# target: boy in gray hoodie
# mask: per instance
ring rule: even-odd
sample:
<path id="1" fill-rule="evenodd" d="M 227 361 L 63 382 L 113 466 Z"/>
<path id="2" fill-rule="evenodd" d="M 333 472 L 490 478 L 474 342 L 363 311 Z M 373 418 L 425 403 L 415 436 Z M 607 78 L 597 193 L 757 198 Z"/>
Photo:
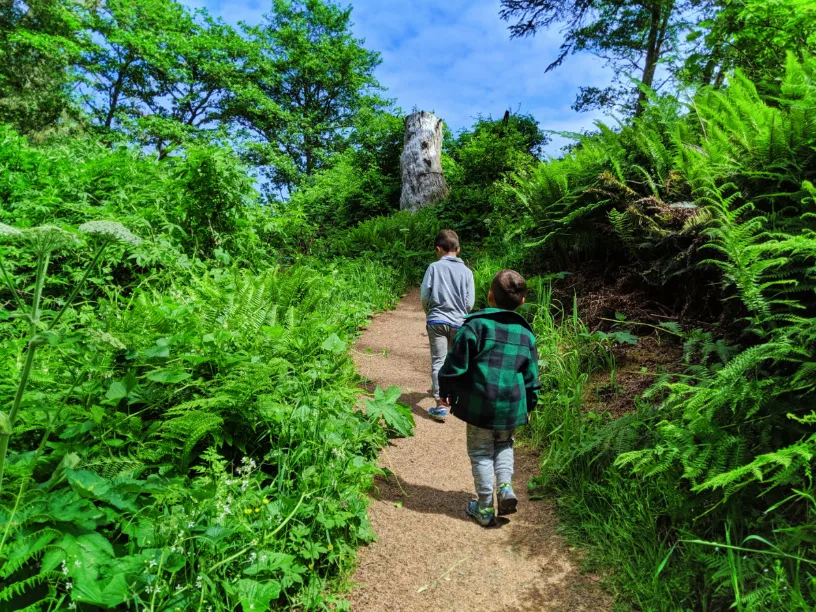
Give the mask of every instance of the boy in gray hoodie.
<path id="1" fill-rule="evenodd" d="M 427 329 L 431 353 L 431 367 L 432 389 L 437 405 L 429 410 L 429 415 L 436 420 L 444 422 L 448 415 L 447 409 L 441 405 L 438 375 L 459 328 L 463 325 L 464 319 L 475 303 L 475 291 L 473 274 L 459 257 L 460 248 L 457 234 L 451 230 L 445 229 L 440 231 L 435 240 L 435 247 L 438 261 L 431 264 L 426 271 L 421 287 L 421 302 L 427 318 Z"/>

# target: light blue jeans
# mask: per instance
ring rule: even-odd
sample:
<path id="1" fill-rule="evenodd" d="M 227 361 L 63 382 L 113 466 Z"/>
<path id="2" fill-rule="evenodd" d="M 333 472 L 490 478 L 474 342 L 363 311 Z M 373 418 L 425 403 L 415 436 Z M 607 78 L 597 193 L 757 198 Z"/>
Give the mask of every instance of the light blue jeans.
<path id="1" fill-rule="evenodd" d="M 434 397 L 438 404 L 440 398 L 440 394 L 438 378 L 438 373 L 445 361 L 447 354 L 451 347 L 459 328 L 448 325 L 436 324 L 426 326 L 430 345 L 431 355 L 431 368 L 432 388 Z"/>
<path id="2" fill-rule="evenodd" d="M 492 430 L 482 428 L 467 424 L 467 449 L 471 462 L 476 491 L 478 495 L 480 505 L 484 507 L 493 507 L 493 500 L 495 481 L 500 485 L 506 483 L 511 483 L 514 472 L 513 430 Z"/>

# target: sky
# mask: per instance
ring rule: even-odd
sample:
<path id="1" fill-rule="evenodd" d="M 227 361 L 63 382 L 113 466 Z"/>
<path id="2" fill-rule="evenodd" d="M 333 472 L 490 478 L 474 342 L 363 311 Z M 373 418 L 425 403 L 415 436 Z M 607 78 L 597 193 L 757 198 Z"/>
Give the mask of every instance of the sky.
<path id="1" fill-rule="evenodd" d="M 610 82 L 611 72 L 597 57 L 584 54 L 569 57 L 562 66 L 546 74 L 544 69 L 557 56 L 561 38 L 558 29 L 539 33 L 533 38 L 510 40 L 506 24 L 499 17 L 500 0 L 343 0 L 353 6 L 352 18 L 354 34 L 365 41 L 366 48 L 380 52 L 382 61 L 375 75 L 386 91 L 406 113 L 416 108 L 435 112 L 454 131 L 471 126 L 479 114 L 501 118 L 506 110 L 533 114 L 542 129 L 573 132 L 592 127 L 595 120 L 603 118 L 600 113 L 577 113 L 570 108 L 580 85 L 604 86 Z M 271 5 L 270 0 L 181 0 L 190 7 L 204 7 L 230 24 L 241 22 L 259 24 Z M 555 136 L 545 152 L 555 155 L 568 140 Z"/>

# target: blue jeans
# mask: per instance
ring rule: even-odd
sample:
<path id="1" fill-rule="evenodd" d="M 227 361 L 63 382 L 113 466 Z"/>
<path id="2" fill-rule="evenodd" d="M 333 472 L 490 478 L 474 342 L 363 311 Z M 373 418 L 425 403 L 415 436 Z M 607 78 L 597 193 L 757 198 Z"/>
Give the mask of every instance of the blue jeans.
<path id="1" fill-rule="evenodd" d="M 511 484 L 514 471 L 513 430 L 492 430 L 482 428 L 467 424 L 467 449 L 471 462 L 476 491 L 478 495 L 480 505 L 484 507 L 493 507 L 493 500 L 495 481 L 500 485 L 506 483 Z"/>
<path id="2" fill-rule="evenodd" d="M 440 396 L 438 377 L 438 373 L 445 361 L 448 352 L 458 331 L 457 327 L 441 324 L 426 325 L 430 345 L 431 355 L 431 373 L 433 394 L 438 403 Z"/>

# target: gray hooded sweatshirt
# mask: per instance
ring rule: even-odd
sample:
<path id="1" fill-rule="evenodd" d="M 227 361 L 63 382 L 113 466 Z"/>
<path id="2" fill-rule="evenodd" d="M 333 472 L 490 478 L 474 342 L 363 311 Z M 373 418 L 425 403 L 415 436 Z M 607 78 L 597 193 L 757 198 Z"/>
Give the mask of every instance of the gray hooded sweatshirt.
<path id="1" fill-rule="evenodd" d="M 473 275 L 471 271 L 459 257 L 445 256 L 431 264 L 426 271 L 421 287 L 421 299 L 423 308 L 427 315 L 427 324 L 445 324 L 461 328 L 465 317 L 473 307 L 475 302 L 475 291 Z"/>

